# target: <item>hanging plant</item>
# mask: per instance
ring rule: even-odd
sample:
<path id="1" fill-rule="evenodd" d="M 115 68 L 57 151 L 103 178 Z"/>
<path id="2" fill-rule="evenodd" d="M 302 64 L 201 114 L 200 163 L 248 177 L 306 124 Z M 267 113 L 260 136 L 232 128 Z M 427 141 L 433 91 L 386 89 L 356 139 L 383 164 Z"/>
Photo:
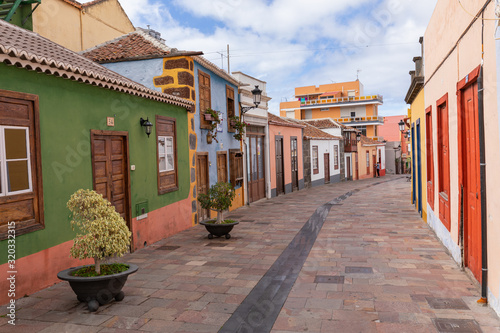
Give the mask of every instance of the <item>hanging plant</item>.
<path id="1" fill-rule="evenodd" d="M 211 144 L 211 139 L 209 143 L 208 140 L 208 136 L 209 136 L 218 143 L 217 136 L 217 125 L 221 123 L 221 120 L 219 116 L 219 112 L 216 111 L 209 108 L 205 111 L 204 115 L 205 119 L 210 121 L 209 127 L 209 132 L 207 135 L 207 143 Z"/>
<path id="2" fill-rule="evenodd" d="M 233 136 L 236 140 L 241 141 L 243 138 L 244 133 L 245 135 L 245 129 L 248 124 L 245 122 L 240 121 L 240 118 L 236 116 L 234 116 L 230 118 L 230 123 L 232 127 L 236 130 L 236 132 Z"/>

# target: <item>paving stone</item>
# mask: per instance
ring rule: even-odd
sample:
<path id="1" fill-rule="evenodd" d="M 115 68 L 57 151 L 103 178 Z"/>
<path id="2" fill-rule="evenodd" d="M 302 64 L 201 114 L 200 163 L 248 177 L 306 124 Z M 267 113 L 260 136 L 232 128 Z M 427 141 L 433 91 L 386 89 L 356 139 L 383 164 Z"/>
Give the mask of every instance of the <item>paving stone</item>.
<path id="1" fill-rule="evenodd" d="M 476 306 L 480 292 L 444 249 L 434 234 L 422 220 L 408 199 L 411 184 L 398 176 L 386 176 L 382 178 L 332 184 L 299 191 L 242 207 L 230 214 L 251 222 L 240 223 L 230 240 L 207 240 L 204 228 L 194 227 L 126 256 L 124 260 L 137 263 L 141 271 L 130 276 L 124 288 L 126 296 L 123 301 L 101 306 L 97 312 L 90 314 L 84 303 L 78 303 L 67 282 L 57 284 L 38 293 L 18 300 L 18 320 L 15 328 L 6 325 L 6 318 L 0 317 L 0 332 L 54 332 L 75 331 L 126 332 L 128 326 L 139 332 L 218 332 L 232 314 L 237 313 L 262 280 L 271 272 L 278 272 L 275 276 L 286 288 L 280 289 L 279 283 L 272 283 L 264 290 L 266 295 L 276 295 L 276 303 L 267 303 L 253 297 L 253 310 L 242 327 L 258 332 L 258 324 L 267 319 L 273 322 L 272 332 L 438 332 L 432 320 L 475 320 L 483 333 L 499 332 L 500 321 L 491 308 Z M 304 237 L 297 243 L 292 242 L 317 209 L 326 203 L 330 206 L 330 212 L 323 211 L 324 222 L 314 242 Z M 462 299 L 469 309 L 433 309 L 427 301 L 427 297 Z M 315 281 L 318 276 L 344 276 L 344 283 L 327 283 Z M 267 315 L 271 305 L 278 311 L 275 319 Z M 297 260 L 307 244 L 310 252 Z M 297 277 L 294 281 L 284 280 L 291 272 Z M 338 205 L 334 198 L 343 198 L 342 205 Z M 385 195 L 372 196 L 374 190 Z M 6 312 L 2 306 L 0 315 Z"/>

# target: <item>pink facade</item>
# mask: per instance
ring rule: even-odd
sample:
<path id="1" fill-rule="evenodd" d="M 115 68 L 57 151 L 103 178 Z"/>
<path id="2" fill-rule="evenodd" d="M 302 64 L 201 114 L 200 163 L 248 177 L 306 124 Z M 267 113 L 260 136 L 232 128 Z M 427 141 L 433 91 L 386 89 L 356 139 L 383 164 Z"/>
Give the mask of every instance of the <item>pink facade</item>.
<path id="1" fill-rule="evenodd" d="M 271 183 L 271 195 L 274 196 L 287 193 L 304 188 L 303 170 L 302 133 L 303 125 L 289 123 L 276 116 L 269 114 L 270 165 Z M 296 142 L 296 153 L 292 151 L 293 142 Z M 283 166 L 278 166 L 279 162 Z M 280 179 L 282 176 L 282 182 Z"/>

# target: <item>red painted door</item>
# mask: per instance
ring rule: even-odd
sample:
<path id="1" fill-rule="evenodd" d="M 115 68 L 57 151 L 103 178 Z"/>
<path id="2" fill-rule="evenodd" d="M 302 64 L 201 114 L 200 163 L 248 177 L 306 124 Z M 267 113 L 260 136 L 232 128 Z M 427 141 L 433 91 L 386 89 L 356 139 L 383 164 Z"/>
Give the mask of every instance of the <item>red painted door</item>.
<path id="1" fill-rule="evenodd" d="M 463 91 L 462 106 L 462 111 L 464 116 L 465 134 L 465 140 L 464 177 L 464 246 L 465 265 L 466 264 L 479 282 L 481 282 L 481 223 L 480 200 L 481 200 L 480 191 L 479 148 L 477 114 L 477 83 L 467 88 Z"/>
<path id="2" fill-rule="evenodd" d="M 450 173 L 449 150 L 448 112 L 447 101 L 446 101 L 438 106 L 438 134 L 439 164 L 438 162 L 439 170 L 439 217 L 444 226 L 449 230 L 451 229 L 450 222 L 450 207 L 449 203 L 450 197 Z"/>

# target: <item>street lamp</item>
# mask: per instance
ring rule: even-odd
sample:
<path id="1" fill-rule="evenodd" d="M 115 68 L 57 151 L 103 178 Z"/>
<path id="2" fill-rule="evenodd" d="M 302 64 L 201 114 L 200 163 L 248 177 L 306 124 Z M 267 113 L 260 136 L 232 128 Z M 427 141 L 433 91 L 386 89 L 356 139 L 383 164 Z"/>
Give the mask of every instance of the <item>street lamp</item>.
<path id="1" fill-rule="evenodd" d="M 261 98 L 262 90 L 260 90 L 258 85 L 255 85 L 255 88 L 251 91 L 253 96 L 253 101 L 255 106 L 247 107 L 241 107 L 241 113 L 244 114 L 248 111 L 254 108 L 257 108 L 261 101 Z"/>
<path id="2" fill-rule="evenodd" d="M 399 124 L 398 122 L 400 132 L 404 135 L 405 139 L 407 136 L 409 139 L 410 135 L 409 130 L 405 131 L 405 122 L 402 120 L 400 120 Z"/>

